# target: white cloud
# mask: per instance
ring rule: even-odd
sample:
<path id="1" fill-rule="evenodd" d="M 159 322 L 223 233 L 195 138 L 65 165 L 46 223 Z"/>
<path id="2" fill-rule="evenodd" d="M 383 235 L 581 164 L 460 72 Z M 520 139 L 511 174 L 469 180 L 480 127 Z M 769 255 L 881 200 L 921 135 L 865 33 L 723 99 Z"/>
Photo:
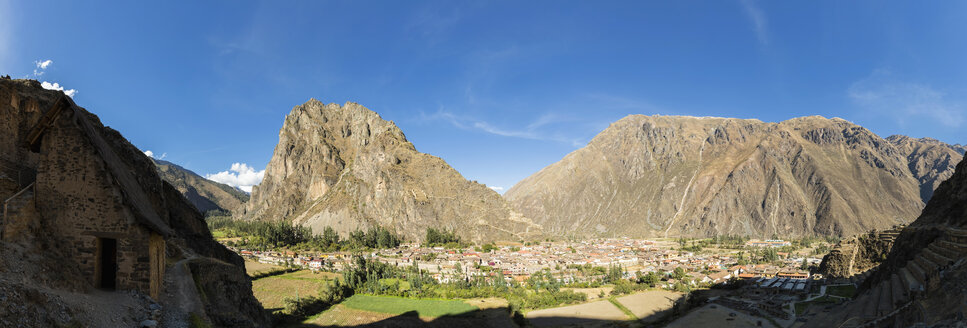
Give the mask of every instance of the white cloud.
<path id="1" fill-rule="evenodd" d="M 233 163 L 229 171 L 224 171 L 213 174 L 206 174 L 204 178 L 217 182 L 241 189 L 246 192 L 251 192 L 253 186 L 257 185 L 264 179 L 265 170 L 258 171 L 244 163 Z"/>
<path id="2" fill-rule="evenodd" d="M 66 89 L 57 83 L 52 83 L 45 81 L 44 80 L 41 84 L 44 89 L 61 91 L 68 96 L 72 98 L 77 94 L 77 90 L 73 89 Z"/>
<path id="3" fill-rule="evenodd" d="M 960 127 L 967 119 L 967 111 L 962 103 L 949 98 L 945 92 L 936 89 L 928 85 L 914 82 L 903 81 L 897 78 L 888 70 L 878 69 L 869 76 L 853 83 L 847 90 L 848 95 L 855 104 L 876 112 L 881 115 L 886 114 L 898 121 L 901 125 L 911 120 L 918 119 L 928 119 L 945 126 L 952 127 Z"/>
<path id="4" fill-rule="evenodd" d="M 496 186 L 489 186 L 487 187 L 497 192 L 501 192 L 505 189 L 504 187 Z"/>
<path id="5" fill-rule="evenodd" d="M 36 68 L 33 71 L 33 75 L 36 76 L 40 76 L 44 74 L 46 69 L 52 64 L 52 60 L 48 59 L 47 60 L 39 61 L 41 60 L 35 61 Z"/>
<path id="6" fill-rule="evenodd" d="M 153 155 L 155 155 L 151 150 L 147 150 L 143 153 L 147 156 L 151 158 L 155 158 L 161 160 L 167 157 L 167 153 L 163 153 L 160 157 L 156 157 Z"/>
<path id="7" fill-rule="evenodd" d="M 741 3 L 745 11 L 753 25 L 753 29 L 759 42 L 762 44 L 768 44 L 768 23 L 764 12 L 756 4 L 754 0 L 741 0 Z"/>

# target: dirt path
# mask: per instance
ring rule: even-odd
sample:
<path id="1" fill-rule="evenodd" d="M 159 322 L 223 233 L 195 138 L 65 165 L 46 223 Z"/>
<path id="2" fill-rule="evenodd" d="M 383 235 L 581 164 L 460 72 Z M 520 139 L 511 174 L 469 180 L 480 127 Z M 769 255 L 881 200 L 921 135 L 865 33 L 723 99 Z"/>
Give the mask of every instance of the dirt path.
<path id="1" fill-rule="evenodd" d="M 185 327 L 189 327 L 188 320 L 192 313 L 206 319 L 204 306 L 201 302 L 201 298 L 194 283 L 194 279 L 190 271 L 187 267 L 188 262 L 195 258 L 189 258 L 178 262 L 168 269 L 165 275 L 165 292 L 162 296 L 163 304 L 168 304 L 168 307 L 164 309 L 162 318 L 160 322 L 161 327 L 181 328 Z"/>

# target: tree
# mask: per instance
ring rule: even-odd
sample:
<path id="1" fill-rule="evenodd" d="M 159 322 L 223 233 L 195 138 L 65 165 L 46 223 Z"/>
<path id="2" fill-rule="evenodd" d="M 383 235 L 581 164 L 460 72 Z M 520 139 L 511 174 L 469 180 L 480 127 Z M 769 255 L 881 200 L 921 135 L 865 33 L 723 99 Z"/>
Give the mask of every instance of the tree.
<path id="1" fill-rule="evenodd" d="M 748 264 L 748 262 L 745 258 L 745 252 L 743 251 L 738 252 L 737 265 L 743 266 Z"/>
<path id="2" fill-rule="evenodd" d="M 681 267 L 676 267 L 673 272 L 673 278 L 677 280 L 680 280 L 686 276 L 686 271 Z"/>
<path id="3" fill-rule="evenodd" d="M 321 241 L 322 246 L 326 248 L 329 251 L 336 249 L 340 243 L 339 236 L 334 230 L 331 226 L 327 226 L 324 230 Z"/>
<path id="4" fill-rule="evenodd" d="M 804 257 L 801 264 L 800 269 L 803 270 L 807 270 L 808 268 L 808 263 L 806 258 Z"/>
<path id="5" fill-rule="evenodd" d="M 424 246 L 428 247 L 432 247 L 445 245 L 450 244 L 456 244 L 455 247 L 459 247 L 460 242 L 460 238 L 456 236 L 453 232 L 448 231 L 444 231 L 438 230 L 434 228 L 427 228 L 426 230 L 425 241 Z"/>
<path id="6" fill-rule="evenodd" d="M 647 275 L 641 276 L 639 276 L 639 283 L 645 284 L 649 286 L 650 287 L 655 287 L 655 286 L 660 280 L 660 278 L 656 272 L 652 271 L 651 271 L 646 274 Z"/>

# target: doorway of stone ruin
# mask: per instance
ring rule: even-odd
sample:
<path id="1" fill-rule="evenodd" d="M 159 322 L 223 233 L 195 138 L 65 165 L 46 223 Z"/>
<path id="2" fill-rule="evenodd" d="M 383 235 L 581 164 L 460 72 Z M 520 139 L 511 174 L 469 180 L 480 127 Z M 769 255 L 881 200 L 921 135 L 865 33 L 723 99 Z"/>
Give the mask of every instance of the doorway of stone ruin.
<path id="1" fill-rule="evenodd" d="M 114 290 L 116 287 L 117 269 L 117 240 L 112 238 L 98 238 L 97 257 L 96 277 L 97 287 L 106 290 Z"/>

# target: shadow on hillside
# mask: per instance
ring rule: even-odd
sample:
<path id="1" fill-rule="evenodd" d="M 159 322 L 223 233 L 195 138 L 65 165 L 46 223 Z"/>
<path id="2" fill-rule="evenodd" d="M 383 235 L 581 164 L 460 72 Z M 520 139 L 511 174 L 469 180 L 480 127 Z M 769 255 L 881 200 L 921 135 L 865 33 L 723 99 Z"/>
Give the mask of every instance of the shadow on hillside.
<path id="1" fill-rule="evenodd" d="M 334 325 L 304 324 L 297 326 L 304 328 L 327 327 L 398 327 L 402 328 L 415 327 L 466 328 L 475 327 L 523 327 L 512 318 L 508 308 L 492 308 L 472 311 L 456 315 L 451 315 L 428 319 L 421 319 L 416 311 L 412 311 L 373 322 L 360 324 Z M 558 317 L 542 317 L 527 320 L 527 326 L 538 327 L 560 327 L 564 326 L 583 327 L 587 326 L 596 327 L 641 327 L 662 326 L 668 323 L 667 314 L 663 313 L 636 320 L 615 321 L 562 316 Z M 350 321 L 355 318 L 344 318 Z"/>

